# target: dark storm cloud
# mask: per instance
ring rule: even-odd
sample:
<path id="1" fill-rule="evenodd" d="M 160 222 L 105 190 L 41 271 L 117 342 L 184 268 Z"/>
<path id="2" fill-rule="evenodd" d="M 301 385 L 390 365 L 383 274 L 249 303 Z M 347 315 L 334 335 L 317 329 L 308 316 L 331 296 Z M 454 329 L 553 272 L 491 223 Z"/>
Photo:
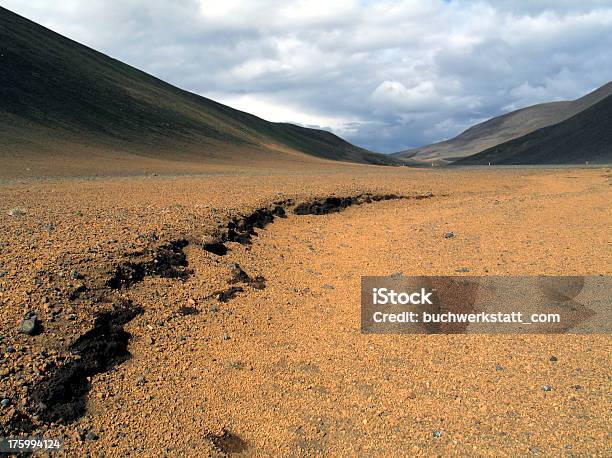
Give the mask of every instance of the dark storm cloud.
<path id="1" fill-rule="evenodd" d="M 612 7 L 608 1 L 547 0 L 543 1 L 411 1 L 407 2 L 340 0 L 332 2 L 319 0 L 253 1 L 146 0 L 102 1 L 0 0 L 2 5 L 55 30 L 183 88 L 275 121 L 286 121 L 327 128 L 360 145 L 381 151 L 394 151 L 451 137 L 474 123 L 512 109 L 543 101 L 575 98 L 612 79 Z"/>

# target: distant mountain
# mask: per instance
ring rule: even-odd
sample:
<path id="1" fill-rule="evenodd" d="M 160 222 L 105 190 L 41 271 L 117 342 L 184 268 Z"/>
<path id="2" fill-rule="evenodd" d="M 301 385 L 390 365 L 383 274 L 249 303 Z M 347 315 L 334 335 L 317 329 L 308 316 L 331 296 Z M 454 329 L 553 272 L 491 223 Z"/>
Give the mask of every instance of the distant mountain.
<path id="1" fill-rule="evenodd" d="M 584 164 L 588 162 L 594 164 L 612 164 L 612 95 L 604 99 L 572 117 L 555 125 L 539 129 L 526 135 L 502 144 L 495 146 L 477 154 L 456 161 L 451 165 L 496 164 Z"/>
<path id="2" fill-rule="evenodd" d="M 581 112 L 612 94 L 612 81 L 598 89 L 576 100 L 545 103 L 528 107 L 499 116 L 471 127 L 453 139 L 417 148 L 395 153 L 394 156 L 403 158 L 410 163 L 421 164 L 437 163 L 444 164 L 449 163 L 454 160 L 478 153 L 492 147 L 522 136 L 541 128 L 559 123 Z"/>
<path id="3" fill-rule="evenodd" d="M 162 159 L 179 158 L 194 161 L 240 162 L 244 158 L 251 160 L 278 159 L 308 161 L 308 157 L 373 164 L 397 164 L 395 159 L 354 146 L 330 132 L 283 123 L 272 123 L 170 85 L 154 77 L 53 32 L 39 25 L 0 7 L 0 160 L 10 159 L 17 161 L 27 158 L 38 161 L 51 160 L 65 163 L 68 157 L 86 161 L 93 154 L 100 160 L 121 157 L 126 153 Z"/>

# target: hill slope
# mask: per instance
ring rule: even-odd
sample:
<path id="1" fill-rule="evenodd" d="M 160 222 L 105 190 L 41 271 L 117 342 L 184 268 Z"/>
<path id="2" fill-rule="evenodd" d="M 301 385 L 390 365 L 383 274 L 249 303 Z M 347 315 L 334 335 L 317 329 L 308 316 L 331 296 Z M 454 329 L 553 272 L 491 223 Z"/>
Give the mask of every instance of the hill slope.
<path id="1" fill-rule="evenodd" d="M 307 155 L 325 159 L 381 164 L 397 161 L 352 145 L 329 132 L 280 123 L 272 123 L 177 88 L 154 77 L 73 41 L 0 7 L 0 158 L 26 159 L 31 158 L 42 160 L 47 156 L 61 161 L 66 155 L 83 160 L 90 156 L 118 158 L 125 153 L 157 158 L 220 161 L 262 160 L 278 158 L 308 160 Z"/>
<path id="2" fill-rule="evenodd" d="M 612 94 L 612 81 L 594 91 L 574 101 L 551 102 L 528 107 L 487 120 L 468 129 L 453 139 L 397 153 L 393 156 L 404 158 L 413 163 L 449 162 L 455 159 L 472 155 L 494 146 L 522 136 L 541 128 L 561 122 L 588 108 Z"/>
<path id="3" fill-rule="evenodd" d="M 456 161 L 451 165 L 494 164 L 584 164 L 587 160 L 591 163 L 604 164 L 612 163 L 612 95 L 608 97 L 574 116 L 560 123 L 537 130 L 524 136 L 493 147 L 482 152 Z"/>

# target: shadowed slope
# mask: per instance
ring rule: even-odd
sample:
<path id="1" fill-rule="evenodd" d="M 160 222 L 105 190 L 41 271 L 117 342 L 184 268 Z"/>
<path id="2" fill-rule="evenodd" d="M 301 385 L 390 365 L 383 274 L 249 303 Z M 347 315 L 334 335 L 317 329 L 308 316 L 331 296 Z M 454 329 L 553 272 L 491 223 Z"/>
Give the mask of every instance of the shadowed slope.
<path id="1" fill-rule="evenodd" d="M 394 163 L 393 159 L 357 147 L 326 131 L 267 121 L 177 88 L 143 72 L 68 39 L 0 7 L 0 158 L 22 160 L 29 157 L 62 159 L 66 155 L 86 160 L 91 151 L 116 158 L 118 154 L 134 154 L 167 160 L 220 161 L 261 160 L 282 158 L 286 160 L 307 155 L 327 159 L 367 163 Z"/>
<path id="2" fill-rule="evenodd" d="M 587 161 L 596 164 L 612 163 L 612 95 L 563 122 L 537 130 L 527 135 L 493 147 L 473 156 L 461 159 L 453 163 L 459 165 L 484 164 L 562 164 L 583 164 Z"/>
<path id="3" fill-rule="evenodd" d="M 453 139 L 397 153 L 393 156 L 405 158 L 410 162 L 420 163 L 444 162 L 478 153 L 486 149 L 522 136 L 541 128 L 561 122 L 588 108 L 612 94 L 612 81 L 594 91 L 576 100 L 545 103 L 528 107 L 493 118 L 468 129 Z"/>

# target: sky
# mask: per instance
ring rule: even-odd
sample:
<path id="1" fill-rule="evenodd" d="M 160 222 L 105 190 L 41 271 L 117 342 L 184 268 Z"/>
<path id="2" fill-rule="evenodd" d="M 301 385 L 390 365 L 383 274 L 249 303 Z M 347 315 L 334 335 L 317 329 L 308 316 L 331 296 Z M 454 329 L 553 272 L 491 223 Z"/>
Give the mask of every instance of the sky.
<path id="1" fill-rule="evenodd" d="M 180 87 L 272 121 L 287 122 L 329 130 L 356 144 L 378 152 L 394 152 L 454 137 L 473 124 L 515 109 L 546 101 L 574 99 L 612 80 L 612 0 L 416 0 L 412 1 L 332 0 L 28 0 L 0 0 L 0 5 L 71 38 Z"/>

